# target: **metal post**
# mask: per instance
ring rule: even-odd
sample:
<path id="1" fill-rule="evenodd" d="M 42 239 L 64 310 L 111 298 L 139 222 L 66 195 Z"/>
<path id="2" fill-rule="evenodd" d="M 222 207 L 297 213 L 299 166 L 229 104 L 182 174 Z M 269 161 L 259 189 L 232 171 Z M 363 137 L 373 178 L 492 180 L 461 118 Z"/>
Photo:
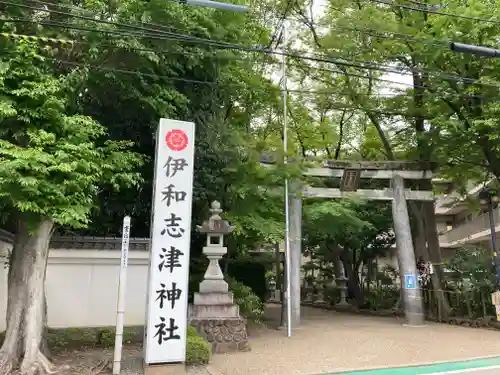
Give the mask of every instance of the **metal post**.
<path id="1" fill-rule="evenodd" d="M 497 285 L 500 289 L 500 255 L 497 250 L 496 231 L 496 227 L 493 208 L 494 208 L 491 199 L 489 199 L 488 204 L 489 220 L 490 224 L 491 236 L 491 240 L 493 252 Z"/>
<path id="2" fill-rule="evenodd" d="M 130 233 L 130 224 L 131 220 L 130 216 L 125 216 L 123 220 L 122 242 L 120 268 L 118 292 L 117 311 L 116 325 L 115 342 L 113 366 L 113 375 L 119 375 L 121 370 L 121 362 L 123 338 L 124 317 L 125 305 L 126 282 Z"/>
<path id="3" fill-rule="evenodd" d="M 286 297 L 285 295 L 287 311 L 287 336 L 291 337 L 292 333 L 291 324 L 291 263 L 290 236 L 289 230 L 290 226 L 289 213 L 290 215 L 289 198 L 289 183 L 288 179 L 285 179 L 284 187 L 285 221 L 285 251 L 286 257 L 285 261 L 286 269 Z M 284 163 L 286 166 L 287 162 L 288 143 L 287 140 L 287 85 L 286 59 L 287 35 L 287 21 L 284 21 L 282 32 L 283 42 L 282 69 L 282 81 L 283 103 L 283 141 Z"/>
<path id="4" fill-rule="evenodd" d="M 484 187 L 479 194 L 479 201 L 483 207 L 487 207 L 489 216 L 489 220 L 491 236 L 491 241 L 493 253 L 493 263 L 495 270 L 496 281 L 497 285 L 497 289 L 500 290 L 500 254 L 498 254 L 497 244 L 496 237 L 496 227 L 494 215 L 494 210 L 498 205 L 498 197 L 497 192 L 492 193 L 491 191 Z"/>

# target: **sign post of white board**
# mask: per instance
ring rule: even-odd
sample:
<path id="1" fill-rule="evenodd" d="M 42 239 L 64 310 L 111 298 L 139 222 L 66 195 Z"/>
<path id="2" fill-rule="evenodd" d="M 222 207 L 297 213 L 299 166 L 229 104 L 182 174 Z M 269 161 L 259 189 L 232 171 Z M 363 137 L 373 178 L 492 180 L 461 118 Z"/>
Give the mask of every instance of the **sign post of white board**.
<path id="1" fill-rule="evenodd" d="M 185 362 L 187 325 L 189 263 L 193 182 L 194 146 L 195 123 L 161 119 L 156 137 L 155 181 L 154 185 L 151 229 L 150 260 L 147 306 L 147 318 L 145 336 L 145 364 L 155 364 Z"/>
<path id="2" fill-rule="evenodd" d="M 122 240 L 121 255 L 119 281 L 116 325 L 115 342 L 113 366 L 113 375 L 119 375 L 121 371 L 121 362 L 123 339 L 124 316 L 125 308 L 126 278 L 127 274 L 130 233 L 131 220 L 130 216 L 125 216 L 123 221 Z"/>

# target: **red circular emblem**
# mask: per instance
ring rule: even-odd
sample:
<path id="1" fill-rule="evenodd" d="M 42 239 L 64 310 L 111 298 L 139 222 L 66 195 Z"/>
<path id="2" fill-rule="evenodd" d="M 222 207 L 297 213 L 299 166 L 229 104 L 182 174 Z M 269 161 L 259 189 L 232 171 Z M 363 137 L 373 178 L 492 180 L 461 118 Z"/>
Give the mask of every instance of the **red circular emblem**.
<path id="1" fill-rule="evenodd" d="M 184 150 L 187 146 L 188 142 L 188 138 L 185 132 L 181 130 L 174 129 L 174 130 L 169 131 L 166 136 L 166 143 L 169 148 L 174 151 L 180 151 Z"/>

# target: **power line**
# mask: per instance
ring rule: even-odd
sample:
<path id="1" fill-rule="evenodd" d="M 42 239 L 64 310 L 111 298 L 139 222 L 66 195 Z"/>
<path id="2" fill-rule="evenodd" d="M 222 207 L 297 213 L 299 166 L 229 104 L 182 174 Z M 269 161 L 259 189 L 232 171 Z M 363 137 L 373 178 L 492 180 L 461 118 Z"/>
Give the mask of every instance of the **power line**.
<path id="1" fill-rule="evenodd" d="M 11 20 L 0 19 L 4 21 L 15 22 L 35 23 L 51 27 L 55 27 L 94 32 L 100 32 L 106 34 L 112 34 L 122 36 L 129 36 L 155 40 L 172 40 L 184 42 L 192 42 L 204 45 L 228 49 L 269 54 L 281 56 L 281 55 L 300 60 L 305 60 L 324 63 L 328 63 L 342 66 L 368 70 L 378 71 L 386 73 L 393 73 L 401 75 L 408 75 L 408 73 L 391 67 L 380 65 L 375 65 L 370 62 L 360 62 L 319 57 L 294 54 L 287 52 L 280 52 L 275 50 L 258 48 L 223 42 L 216 42 L 208 39 L 193 37 L 186 35 L 173 33 L 152 35 L 146 35 L 128 31 L 108 30 L 84 27 L 56 22 L 38 22 L 31 20 L 9 19 Z M 479 81 L 472 78 L 446 74 L 429 70 L 415 68 L 414 72 L 423 73 L 442 78 L 444 80 L 476 85 L 500 88 L 500 82 L 492 81 Z"/>
<path id="2" fill-rule="evenodd" d="M 181 77 L 166 76 L 124 69 L 106 67 L 80 63 L 54 58 L 48 58 L 51 60 L 67 65 L 74 66 L 89 67 L 94 70 L 113 72 L 123 74 L 140 76 L 166 80 L 168 81 L 206 85 L 214 87 L 232 87 L 236 88 L 249 87 L 258 91 L 266 91 L 270 88 L 264 88 L 259 86 L 244 84 L 232 84 L 213 81 L 199 80 L 189 79 Z M 362 110 L 366 112 L 380 113 L 386 115 L 394 115 L 412 117 L 417 115 L 403 112 L 397 112 L 383 111 L 375 109 L 369 109 L 365 107 L 357 107 L 353 106 L 349 107 L 345 107 L 345 103 L 341 103 L 337 102 L 332 104 L 338 106 L 331 109 L 341 109 Z M 310 95 L 336 95 L 346 97 L 351 95 L 345 93 L 334 92 L 315 90 L 309 90 L 287 89 L 287 92 Z M 280 92 L 280 88 L 271 86 L 276 92 Z M 337 107 L 342 104 L 343 107 Z M 373 97 L 375 98 L 382 99 L 379 97 Z"/>
<path id="3" fill-rule="evenodd" d="M 129 50 L 141 52 L 151 52 L 159 55 L 163 55 L 167 54 L 172 55 L 181 55 L 200 56 L 200 53 L 181 51 L 160 51 L 155 49 L 147 48 L 131 47 L 119 46 L 111 44 L 101 44 L 95 46 L 102 48 L 109 48 Z M 43 42 L 47 42 L 49 41 L 64 44 L 73 44 L 77 41 L 66 39 L 57 39 L 53 38 L 39 37 L 28 35 L 12 34 L 2 33 L 0 35 L 20 38 L 27 40 L 38 40 Z M 375 77 L 371 77 L 350 73 L 349 72 L 348 76 L 388 83 L 390 83 L 417 88 L 428 89 L 433 87 L 415 85 L 411 83 L 402 82 Z M 242 61 L 246 58 L 237 56 L 219 56 L 207 56 L 208 59 L 235 60 L 240 60 Z M 311 67 L 313 69 L 346 75 L 344 72 L 325 69 L 315 67 Z M 77 44 L 91 44 L 90 42 L 80 41 Z M 456 94 L 455 92 L 450 94 Z"/>
<path id="4" fill-rule="evenodd" d="M 103 20 L 97 20 L 91 17 L 78 15 L 73 15 L 70 13 L 38 8 L 20 4 L 14 4 L 7 1 L 0 1 L 0 4 L 6 4 L 25 8 L 74 17 L 95 22 L 107 24 L 122 27 L 127 27 L 143 31 L 147 31 L 157 33 L 162 35 L 164 34 L 178 39 L 196 41 L 208 43 L 213 43 L 213 41 L 209 39 L 194 37 L 189 35 L 185 35 L 168 32 L 160 31 L 149 28 L 138 26 Z M 401 71 L 381 66 L 375 67 L 371 65 L 363 66 L 354 61 L 347 62 L 335 61 L 325 61 L 325 59 L 320 59 L 302 56 L 303 59 L 320 62 L 334 63 L 335 64 L 364 69 L 376 70 L 388 73 L 402 74 Z M 217 46 L 236 49 L 244 48 L 248 50 L 250 48 L 251 50 L 280 55 L 284 53 L 284 56 L 295 58 L 297 57 L 285 52 L 280 52 L 272 50 L 267 50 L 249 47 L 239 46 L 234 44 L 222 42 L 214 42 Z M 490 85 L 488 83 L 482 82 L 477 82 L 473 79 L 448 75 L 444 75 L 441 73 L 431 72 L 418 69 L 419 72 L 437 75 L 447 80 L 452 80 L 470 84 Z M 384 0 L 369 0 L 376 2 L 384 2 Z"/>
<path id="5" fill-rule="evenodd" d="M 364 79 L 396 84 L 405 86 L 409 86 L 413 88 L 419 88 L 428 89 L 432 87 L 415 85 L 410 83 L 402 82 L 375 77 L 371 77 L 358 74 L 341 72 L 342 71 L 335 71 L 327 69 L 315 67 L 309 67 L 316 70 L 317 70 L 360 78 Z M 198 56 L 200 54 L 194 53 L 167 51 L 161 51 L 149 48 L 128 47 L 109 44 L 100 44 L 95 47 L 122 49 L 143 52 L 152 52 L 161 55 L 170 54 Z M 48 38 L 16 34 L 18 38 L 29 40 L 36 40 L 44 42 L 51 41 L 60 41 L 64 44 L 73 44 L 78 42 L 72 40 Z M 236 56 L 208 56 L 209 59 L 214 58 L 242 60 L 243 58 Z M 91 44 L 90 42 L 80 41 L 77 44 Z M 6 35 L 8 33 L 2 33 Z M 456 94 L 455 92 L 450 94 Z"/>
<path id="6" fill-rule="evenodd" d="M 354 31 L 372 36 L 376 38 L 385 39 L 402 39 L 414 41 L 419 42 L 423 44 L 429 44 L 444 47 L 444 46 L 449 47 L 451 40 L 443 40 L 432 38 L 426 39 L 422 38 L 418 38 L 412 35 L 398 32 L 381 30 L 351 26 L 333 25 L 329 28 L 336 30 L 343 30 Z"/>
<path id="7" fill-rule="evenodd" d="M 177 77 L 172 77 L 134 71 L 123 69 L 109 68 L 105 67 L 78 63 L 56 59 L 53 59 L 65 65 L 80 66 L 90 68 L 94 70 L 99 70 L 124 74 L 155 78 L 160 78 L 165 80 L 176 81 L 186 83 L 201 84 L 216 87 L 245 87 L 241 84 L 222 84 L 218 82 L 188 79 Z M 416 116 L 408 113 L 393 111 L 384 111 L 377 109 L 372 109 L 364 107 L 352 106 L 346 106 L 346 103 L 337 102 L 335 103 L 331 103 L 331 108 L 334 110 L 360 110 L 366 112 L 376 113 L 384 115 L 411 117 Z M 255 86 L 247 85 L 255 89 L 265 90 L 265 89 Z M 301 93 L 315 94 L 319 94 L 319 92 L 303 92 Z M 288 90 L 288 92 L 300 92 L 300 90 Z M 275 89 L 279 92 L 279 87 Z"/>
<path id="8" fill-rule="evenodd" d="M 122 49 L 128 51 L 151 52 L 160 55 L 179 55 L 184 56 L 186 55 L 199 57 L 199 53 L 192 53 L 176 51 L 161 51 L 153 49 L 124 46 L 119 46 L 111 44 L 102 44 L 95 47 L 105 48 Z M 433 88 L 428 86 L 420 86 L 409 83 L 402 82 L 350 73 L 344 74 L 346 73 L 316 67 L 312 67 L 312 69 L 333 73 L 338 73 L 340 74 L 369 80 L 369 79 L 382 82 L 403 85 L 413 89 L 417 88 L 428 89 Z M 40 41 L 46 43 L 50 42 L 71 45 L 75 44 L 77 41 L 65 39 L 58 39 L 8 33 L 0 33 L 0 35 L 11 38 L 26 40 Z M 348 96 L 346 94 L 336 91 L 327 91 L 323 90 L 319 91 L 303 90 L 293 90 L 289 92 L 312 94 Z M 235 60 L 244 61 L 244 58 L 237 56 L 203 56 L 202 58 L 228 60 Z M 478 98 L 489 99 L 478 95 L 461 94 L 453 92 L 449 93 L 447 92 L 448 95 L 470 98 Z M 377 98 L 386 97 L 390 98 L 402 95 L 402 93 L 381 95 L 379 92 L 376 96 Z M 443 94 L 426 93 L 426 97 L 440 95 Z M 77 44 L 90 44 L 90 42 L 84 42 L 82 41 Z"/>
<path id="9" fill-rule="evenodd" d="M 74 40 L 56 38 L 42 37 L 35 36 L 31 35 L 27 35 L 19 34 L 14 33 L 0 32 L 0 35 L 6 38 L 13 39 L 29 40 L 34 41 L 40 41 L 46 43 L 52 43 L 66 45 L 72 45 L 76 42 L 72 41 Z"/>
<path id="10" fill-rule="evenodd" d="M 139 31 L 144 31 L 151 32 L 156 34 L 172 36 L 179 37 L 180 35 L 191 40 L 208 41 L 212 41 L 214 40 L 187 35 L 178 34 L 162 30 L 156 30 L 152 28 L 135 25 L 121 23 L 112 21 L 104 20 L 96 18 L 98 15 L 94 13 L 88 13 L 93 15 L 94 17 L 87 16 L 54 10 L 43 8 L 34 7 L 29 5 L 12 3 L 8 1 L 0 0 L 0 4 L 8 5 L 16 7 L 39 11 L 51 14 L 56 14 L 88 21 L 91 22 L 125 28 L 126 29 L 131 29 Z"/>
<path id="11" fill-rule="evenodd" d="M 367 76 L 351 73 L 347 73 L 325 69 L 324 68 L 312 67 L 312 69 L 333 73 L 364 79 L 369 79 L 383 82 L 409 86 L 409 90 L 418 88 L 427 89 L 438 89 L 434 87 L 414 85 L 414 84 Z M 10 38 L 39 41 L 45 43 L 50 42 L 73 45 L 76 41 L 64 39 L 58 39 L 16 34 L 2 33 L 0 35 L 6 36 Z M 315 90 L 288 90 L 289 92 L 296 93 L 318 95 L 328 95 L 349 96 L 351 95 L 337 91 Z M 466 94 L 462 94 L 454 92 L 447 92 L 443 93 L 426 93 L 426 97 L 442 96 L 444 94 L 455 97 L 468 98 L 477 98 L 491 101 L 493 99 L 482 96 Z M 135 51 L 152 52 L 161 55 L 170 54 L 186 55 L 186 52 L 172 51 L 160 51 L 152 49 L 132 47 L 130 50 Z M 383 95 L 379 93 L 376 95 L 370 95 L 370 97 L 381 98 L 390 98 L 401 97 L 402 93 L 387 94 Z M 223 59 L 233 59 L 243 61 L 243 59 L 236 56 L 208 56 L 209 60 L 216 57 Z M 129 50 L 130 48 L 113 45 L 104 45 L 96 45 L 102 48 L 112 48 Z M 192 83 L 204 83 L 204 81 L 187 80 Z M 172 80 L 185 80 L 181 78 L 167 77 Z M 90 42 L 77 42 L 80 44 L 90 44 Z M 199 56 L 199 54 L 191 53 L 190 56 Z M 407 97 L 412 94 L 406 93 Z"/>
<path id="12" fill-rule="evenodd" d="M 111 68 L 100 66 L 96 66 L 63 60 L 55 58 L 47 58 L 50 60 L 57 61 L 64 65 L 90 67 L 94 70 L 113 72 L 123 74 L 133 75 L 180 82 L 187 83 L 208 85 L 214 87 L 251 87 L 258 90 L 267 91 L 267 88 L 252 85 L 232 84 L 224 84 L 215 81 L 197 80 L 178 77 L 166 76 L 123 69 Z M 330 104 L 330 108 L 333 110 L 360 110 L 364 112 L 377 113 L 376 114 L 408 117 L 412 117 L 416 116 L 416 113 L 412 114 L 404 112 L 390 111 L 364 107 L 354 106 L 348 106 L 344 103 L 335 102 Z M 344 93 L 314 90 L 315 91 L 301 90 L 286 90 L 291 93 L 297 93 L 309 95 L 327 95 L 350 96 L 349 94 Z M 45 42 L 44 38 L 38 38 L 35 40 Z M 279 91 L 279 88 L 274 88 L 278 91 Z M 374 98 L 380 98 L 380 95 Z"/>
<path id="13" fill-rule="evenodd" d="M 209 39 L 200 38 L 176 33 L 169 33 L 165 35 L 161 32 L 152 35 L 148 35 L 134 31 L 120 30 L 108 30 L 82 26 L 53 21 L 54 22 L 37 21 L 25 19 L 6 19 L 2 18 L 0 21 L 19 23 L 29 23 L 52 27 L 61 28 L 71 30 L 75 30 L 92 32 L 115 35 L 126 37 L 137 37 L 146 39 L 166 41 L 167 40 L 176 40 L 184 42 L 193 42 L 210 46 L 215 46 L 228 49 L 239 49 L 237 48 L 230 48 L 231 44 L 223 42 L 214 41 Z M 257 49 L 253 49 L 249 48 L 248 52 L 261 52 Z"/>
<path id="14" fill-rule="evenodd" d="M 429 9 L 425 9 L 402 4 L 398 4 L 393 1 L 381 0 L 367 0 L 375 3 L 383 4 L 408 10 L 431 14 L 446 16 L 455 18 L 471 20 L 476 21 L 500 24 L 500 20 L 492 19 L 485 19 L 487 18 L 469 16 L 461 15 L 455 13 L 445 12 L 437 10 Z"/>
<path id="15" fill-rule="evenodd" d="M 411 35 L 397 32 L 355 27 L 351 27 L 336 25 L 333 28 L 341 30 L 349 30 L 362 32 L 379 38 L 388 39 L 400 38 L 405 39 L 410 39 L 415 41 L 419 41 L 423 43 L 431 43 L 436 45 L 440 45 L 444 44 L 449 45 L 450 41 L 446 40 L 428 39 L 417 38 Z M 77 11 L 90 13 L 86 9 L 71 5 L 57 4 L 50 2 L 38 0 L 29 0 L 30 2 L 50 6 L 55 6 L 61 8 L 72 9 Z M 142 25 L 152 26 L 157 27 L 162 29 L 167 28 L 170 30 L 176 30 L 185 32 L 189 32 L 190 30 L 183 29 L 170 26 L 166 26 L 154 23 L 148 22 L 147 23 L 141 22 Z M 285 16 L 293 0 L 288 0 L 284 14 Z M 281 30 L 283 18 L 277 28 Z M 381 35 L 387 33 L 392 35 Z M 274 39 L 278 33 L 273 37 Z M 413 1 L 411 2 L 418 3 Z"/>
<path id="16" fill-rule="evenodd" d="M 430 86 L 417 85 L 410 83 L 402 82 L 376 77 L 371 77 L 350 72 L 337 71 L 311 66 L 309 68 L 322 71 L 339 74 L 345 76 L 355 77 L 363 79 L 395 84 L 405 86 L 413 89 L 417 89 L 419 88 L 429 90 L 433 89 L 437 91 L 438 87 Z M 200 54 L 183 52 L 161 51 L 144 48 L 132 47 L 131 50 L 136 51 L 152 52 L 161 55 L 170 54 L 198 56 Z M 475 95 L 455 93 L 456 92 L 447 92 L 446 94 L 456 97 L 456 96 L 464 98 L 482 98 L 488 100 L 492 100 L 486 97 Z M 129 47 L 122 47 L 114 45 L 97 45 L 97 47 L 108 48 L 119 48 L 127 50 Z M 36 37 L 26 36 L 26 39 L 38 40 L 43 41 L 44 38 L 40 37 Z M 228 56 L 227 59 L 244 60 L 244 58 L 236 56 Z M 91 44 L 90 42 L 80 41 L 72 41 L 73 43 L 86 44 Z M 427 93 L 426 96 L 442 95 L 442 93 Z M 97 30 L 75 26 L 78 29 L 97 31 Z M 222 59 L 226 57 L 223 56 L 215 56 Z M 65 24 L 60 27 L 69 28 Z M 45 24 L 53 25 L 53 23 L 42 23 Z M 124 34 L 118 31 L 119 35 L 123 35 Z M 215 57 L 209 55 L 209 59 Z M 392 97 L 397 95 L 388 95 Z M 394 70 L 395 73 L 400 71 Z M 115 30 L 110 32 L 115 33 Z M 133 36 L 137 36 L 134 33 Z"/>
<path id="17" fill-rule="evenodd" d="M 440 4 L 433 4 L 426 2 L 417 1 L 413 0 L 406 0 L 409 2 L 418 5 L 420 5 L 428 7 L 445 7 Z"/>
<path id="18" fill-rule="evenodd" d="M 57 7 L 63 9 L 74 10 L 80 12 L 86 13 L 91 15 L 95 15 L 95 13 L 91 12 L 84 8 L 79 7 L 74 5 L 64 4 L 57 4 L 52 2 L 37 0 L 28 0 L 29 2 L 43 5 L 48 6 L 52 6 Z M 141 25 L 150 26 L 156 27 L 161 29 L 178 30 L 176 31 L 189 32 L 193 30 L 184 29 L 176 27 L 163 25 L 149 22 L 140 22 Z"/>
<path id="19" fill-rule="evenodd" d="M 289 53 L 266 49 L 245 46 L 223 42 L 217 42 L 209 39 L 162 31 L 114 22 L 102 20 L 97 20 L 90 17 L 84 16 L 73 15 L 69 13 L 49 10 L 20 4 L 15 4 L 0 0 L 0 4 L 4 4 L 22 7 L 52 13 L 66 15 L 70 17 L 75 17 L 95 22 L 109 24 L 122 27 L 128 27 L 140 30 L 153 32 L 158 35 L 151 35 L 131 34 L 134 36 L 164 40 L 168 36 L 176 40 L 196 42 L 203 44 L 215 46 L 222 48 L 243 50 L 251 52 L 257 52 L 278 55 L 282 55 L 297 59 L 308 60 L 317 62 L 330 63 L 343 66 L 379 71 L 389 73 L 403 74 L 403 72 L 390 67 L 386 67 L 378 65 L 374 65 L 368 62 L 359 63 L 355 61 L 336 60 L 300 55 L 296 55 Z M 475 79 L 445 74 L 441 72 L 428 71 L 421 69 L 414 69 L 416 72 L 429 74 L 448 80 L 470 84 L 488 86 L 500 88 L 500 82 L 491 82 L 478 81 Z M 114 30 L 104 30 L 88 28 L 84 28 L 74 25 L 70 25 L 58 23 L 37 22 L 40 24 L 45 24 L 51 26 L 77 29 L 96 32 L 112 33 L 124 36 L 124 34 Z M 28 20 L 14 20 L 21 22 L 35 22 Z M 384 0 L 370 0 L 368 1 L 380 2 Z M 362 65 L 366 63 L 370 65 Z"/>
<path id="20" fill-rule="evenodd" d="M 372 80 L 396 84 L 405 86 L 409 86 L 406 90 L 415 89 L 419 89 L 428 90 L 425 94 L 426 97 L 435 97 L 442 98 L 443 95 L 448 95 L 454 97 L 458 97 L 468 99 L 481 99 L 487 101 L 500 101 L 500 99 L 495 99 L 488 97 L 480 95 L 466 94 L 461 94 L 457 92 L 439 92 L 433 93 L 432 90 L 436 91 L 439 90 L 439 87 L 424 85 L 417 85 L 413 83 L 409 83 L 396 81 L 375 77 L 371 77 L 353 73 L 346 73 L 339 71 L 335 71 L 327 69 L 321 68 L 313 68 L 325 72 L 336 73 L 350 77 L 354 77 L 363 79 Z M 401 94 L 388 94 L 388 96 L 393 97 L 399 96 Z M 397 90 L 395 87 L 390 89 Z M 412 94 L 407 93 L 408 96 Z"/>

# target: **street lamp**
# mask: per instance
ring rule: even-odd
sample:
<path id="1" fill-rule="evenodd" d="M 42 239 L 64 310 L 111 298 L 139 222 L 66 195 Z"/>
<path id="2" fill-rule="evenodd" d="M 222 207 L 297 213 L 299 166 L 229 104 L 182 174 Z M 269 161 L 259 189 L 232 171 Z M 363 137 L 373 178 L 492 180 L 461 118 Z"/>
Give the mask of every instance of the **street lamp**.
<path id="1" fill-rule="evenodd" d="M 496 191 L 489 190 L 484 188 L 479 194 L 479 198 L 481 205 L 485 206 L 488 210 L 490 227 L 491 233 L 491 240 L 494 260 L 497 285 L 500 286 L 500 256 L 497 252 L 496 232 L 496 228 L 494 214 L 494 209 L 498 207 L 499 201 L 499 197 Z"/>
<path id="2" fill-rule="evenodd" d="M 179 0 L 181 3 L 189 5 L 201 6 L 219 9 L 224 10 L 244 13 L 248 12 L 248 7 L 243 5 L 239 5 L 221 2 L 208 0 Z"/>
<path id="3" fill-rule="evenodd" d="M 496 58 L 500 57 L 500 50 L 498 49 L 487 47 L 475 45 L 465 44 L 461 43 L 451 42 L 450 47 L 451 51 L 461 53 L 470 53 L 479 56 Z"/>

